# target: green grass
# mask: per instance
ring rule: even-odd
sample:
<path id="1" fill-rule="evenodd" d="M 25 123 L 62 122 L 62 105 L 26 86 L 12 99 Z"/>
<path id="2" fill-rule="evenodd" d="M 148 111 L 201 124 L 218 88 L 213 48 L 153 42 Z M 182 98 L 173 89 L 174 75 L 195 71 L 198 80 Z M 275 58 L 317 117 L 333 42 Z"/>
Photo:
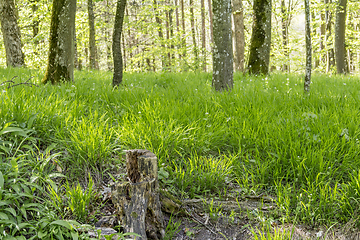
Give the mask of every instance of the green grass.
<path id="1" fill-rule="evenodd" d="M 211 75 L 203 73 L 125 74 L 123 86 L 114 90 L 111 86 L 112 73 L 83 71 L 75 73 L 75 82 L 57 86 L 48 85 L 39 87 L 19 86 L 9 89 L 0 89 L 0 129 L 8 123 L 24 127 L 33 118 L 31 129 L 35 131 L 33 135 L 37 140 L 36 146 L 41 150 L 54 143 L 62 154 L 59 162 L 68 176 L 86 176 L 88 172 L 100 171 L 105 175 L 108 164 L 116 162 L 123 149 L 146 148 L 154 152 L 159 157 L 159 164 L 168 174 L 167 186 L 175 188 L 184 197 L 217 194 L 225 191 L 229 182 L 240 184 L 244 193 L 268 193 L 275 196 L 278 205 L 277 216 L 288 221 L 294 220 L 314 225 L 346 222 L 355 217 L 359 210 L 360 192 L 360 141 L 360 107 L 360 86 L 358 77 L 314 75 L 310 95 L 303 95 L 303 77 L 299 75 L 282 75 L 276 74 L 265 77 L 235 75 L 234 91 L 218 93 L 211 88 Z M 34 70 L 18 69 L 0 69 L 0 82 L 19 76 L 15 81 L 24 81 L 34 75 L 33 81 L 39 81 L 43 73 Z"/>

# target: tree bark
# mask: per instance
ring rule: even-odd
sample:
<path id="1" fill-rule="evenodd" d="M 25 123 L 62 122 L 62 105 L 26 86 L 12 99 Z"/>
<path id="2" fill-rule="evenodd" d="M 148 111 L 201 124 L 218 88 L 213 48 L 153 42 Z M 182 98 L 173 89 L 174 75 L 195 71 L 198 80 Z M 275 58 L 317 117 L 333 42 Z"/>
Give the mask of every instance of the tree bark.
<path id="1" fill-rule="evenodd" d="M 126 153 L 127 176 L 130 182 L 122 183 L 117 184 L 112 190 L 112 200 L 116 208 L 119 219 L 126 232 L 138 233 L 142 239 L 161 239 L 165 236 L 164 225 L 164 221 L 161 209 L 161 204 L 159 200 L 158 171 L 157 158 L 153 153 L 147 150 L 131 150 Z"/>
<path id="2" fill-rule="evenodd" d="M 232 1 L 233 7 L 233 39 L 234 61 L 234 70 L 240 72 L 244 72 L 244 51 L 245 43 L 244 28 L 243 15 L 243 11 L 242 0 L 234 0 Z"/>
<path id="3" fill-rule="evenodd" d="M 325 48 L 325 44 L 324 42 L 326 38 L 326 25 L 325 12 L 322 11 L 320 17 L 321 21 L 320 30 L 320 50 L 321 54 L 320 57 L 320 61 L 323 65 L 326 61 L 326 55 L 324 53 Z M 319 0 L 323 3 L 325 3 L 325 0 Z"/>
<path id="4" fill-rule="evenodd" d="M 306 52 L 306 68 L 304 86 L 304 90 L 307 94 L 310 90 L 311 79 L 312 59 L 312 54 L 311 35 L 310 16 L 310 5 L 309 0 L 305 0 L 305 24 Z"/>
<path id="5" fill-rule="evenodd" d="M 16 11 L 15 1 L 11 0 L 0 0 L 0 13 L 1 31 L 2 31 L 5 48 L 6 56 L 6 63 L 8 67 L 21 67 L 25 66 L 24 55 L 22 51 L 21 35 L 19 27 L 18 27 Z"/>
<path id="6" fill-rule="evenodd" d="M 347 67 L 346 60 L 345 34 L 346 24 L 346 14 L 347 0 L 339 0 L 337 4 L 336 16 L 335 29 L 335 56 L 337 71 L 338 74 L 344 74 L 349 72 Z"/>
<path id="7" fill-rule="evenodd" d="M 75 22 L 76 4 L 76 0 L 54 0 L 53 5 L 51 18 L 49 51 L 48 64 L 44 78 L 42 79 L 42 83 L 48 83 L 57 84 L 63 82 L 74 81 L 73 71 L 74 73 L 74 50 L 75 46 L 74 42 L 75 36 Z"/>
<path id="8" fill-rule="evenodd" d="M 253 8 L 254 16 L 254 21 L 252 31 L 251 44 L 250 49 L 248 66 L 248 70 L 250 74 L 268 74 L 269 68 L 270 53 L 271 43 L 271 17 L 272 7 L 271 0 L 254 0 Z"/>
<path id="9" fill-rule="evenodd" d="M 334 54 L 333 43 L 331 36 L 332 34 L 332 12 L 330 11 L 329 4 L 333 3 L 332 2 L 332 0 L 325 0 L 326 9 L 325 13 L 326 27 L 326 41 L 327 49 L 328 49 L 326 58 L 327 58 L 326 72 L 330 72 L 333 66 L 335 66 Z"/>
<path id="10" fill-rule="evenodd" d="M 190 16 L 191 30 L 193 46 L 194 62 L 194 66 L 195 70 L 198 70 L 199 61 L 198 56 L 198 52 L 196 40 L 195 25 L 195 20 L 194 11 L 193 0 L 189 0 L 190 10 Z"/>
<path id="11" fill-rule="evenodd" d="M 97 60 L 97 52 L 95 36 L 95 20 L 93 8 L 93 2 L 92 0 L 88 0 L 88 13 L 89 33 L 89 40 L 90 60 L 90 68 L 93 69 L 99 69 L 98 63 Z"/>
<path id="12" fill-rule="evenodd" d="M 155 20 L 157 24 L 157 27 L 159 39 L 161 43 L 161 48 L 163 52 L 165 48 L 165 46 L 163 42 L 164 41 L 163 36 L 162 26 L 162 22 L 160 18 L 158 13 L 157 0 L 153 0 L 155 16 Z M 162 69 L 165 69 L 166 66 L 164 57 L 161 54 L 161 59 Z"/>
<path id="13" fill-rule="evenodd" d="M 38 7 L 38 0 L 31 0 L 32 8 L 32 14 L 31 18 L 33 19 L 32 23 L 33 37 L 35 39 L 39 32 L 39 27 L 40 23 L 39 19 L 37 15 Z M 39 42 L 38 40 L 35 40 L 34 43 L 35 47 Z"/>
<path id="14" fill-rule="evenodd" d="M 209 13 L 210 31 L 210 42 L 212 46 L 214 44 L 213 35 L 213 17 L 212 4 L 212 0 L 208 0 Z"/>
<path id="15" fill-rule="evenodd" d="M 114 27 L 113 34 L 113 47 L 112 45 L 113 52 L 114 70 L 113 79 L 112 83 L 113 87 L 119 86 L 122 82 L 123 74 L 123 58 L 121 48 L 121 40 L 125 10 L 126 6 L 126 0 L 117 0 L 116 11 Z"/>
<path id="16" fill-rule="evenodd" d="M 233 87 L 233 56 L 232 41 L 231 10 L 231 0 L 214 0 L 213 4 L 214 22 L 214 39 L 213 62 L 213 74 L 212 85 L 216 91 L 231 90 Z"/>
<path id="17" fill-rule="evenodd" d="M 201 30 L 202 50 L 202 59 L 203 57 L 202 65 L 203 71 L 206 72 L 206 57 L 207 59 L 206 52 L 206 34 L 205 17 L 205 4 L 204 0 L 201 0 L 201 21 L 202 25 Z"/>
<path id="18" fill-rule="evenodd" d="M 284 53 L 286 60 L 282 66 L 282 71 L 287 72 L 289 71 L 289 67 L 287 63 L 289 58 L 288 41 L 288 15 L 285 3 L 285 0 L 281 0 L 281 11 L 282 33 L 282 41 L 283 45 Z"/>
<path id="19" fill-rule="evenodd" d="M 184 0 L 180 0 L 181 10 L 181 15 L 182 31 L 182 41 L 183 57 L 185 58 L 187 54 L 186 38 L 186 34 L 184 33 L 186 33 L 185 22 L 185 15 L 184 4 Z"/>

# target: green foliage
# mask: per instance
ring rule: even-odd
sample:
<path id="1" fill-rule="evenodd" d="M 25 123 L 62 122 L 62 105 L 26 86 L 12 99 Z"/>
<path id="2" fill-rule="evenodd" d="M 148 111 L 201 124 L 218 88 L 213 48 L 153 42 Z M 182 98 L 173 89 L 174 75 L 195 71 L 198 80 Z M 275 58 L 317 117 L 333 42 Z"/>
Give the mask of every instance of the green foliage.
<path id="1" fill-rule="evenodd" d="M 267 193 L 275 197 L 278 207 L 273 214 L 284 222 L 295 220 L 311 224 L 326 224 L 330 222 L 346 222 L 355 217 L 359 209 L 359 149 L 358 106 L 360 99 L 358 90 L 358 78 L 351 76 L 329 76 L 315 75 L 311 95 L 303 95 L 303 77 L 295 75 L 273 75 L 266 77 L 235 75 L 234 90 L 229 93 L 215 93 L 211 87 L 211 75 L 191 73 L 179 74 L 124 74 L 124 86 L 115 90 L 111 88 L 111 73 L 77 71 L 73 85 L 31 87 L 25 86 L 15 87 L 0 93 L 1 147 L 2 159 L 10 164 L 7 158 L 18 158 L 32 169 L 21 175 L 26 177 L 27 181 L 38 186 L 37 196 L 49 196 L 49 207 L 62 219 L 76 216 L 68 207 L 66 192 L 61 185 L 59 174 L 69 175 L 69 191 L 78 193 L 79 198 L 86 202 L 86 191 L 70 183 L 75 179 L 80 182 L 91 173 L 92 177 L 107 173 L 108 167 L 122 161 L 120 150 L 146 148 L 154 152 L 159 158 L 159 179 L 171 192 L 186 197 L 195 197 L 199 195 L 222 196 L 222 191 L 230 193 L 235 183 L 241 195 Z M 16 69 L 0 70 L 0 76 L 5 80 L 16 74 L 27 79 L 31 73 L 37 77 L 38 72 Z"/>
<path id="2" fill-rule="evenodd" d="M 179 220 L 176 222 L 175 223 L 172 215 L 171 215 L 167 226 L 165 230 L 165 235 L 164 240 L 170 240 L 174 238 L 174 236 L 182 229 L 179 229 L 181 224 L 181 220 Z"/>
<path id="3" fill-rule="evenodd" d="M 83 190 L 79 183 L 75 185 L 71 186 L 70 186 L 68 182 L 67 183 L 65 188 L 66 192 L 67 202 L 68 207 L 72 213 L 78 221 L 84 222 L 88 219 L 90 211 L 90 206 L 91 200 L 97 199 L 96 198 L 96 194 L 97 194 L 94 190 L 94 183 L 91 177 L 90 176 L 88 185 L 86 190 Z"/>
<path id="4" fill-rule="evenodd" d="M 228 179 L 232 172 L 231 167 L 233 163 L 235 157 L 219 156 L 221 157 L 210 157 L 208 158 L 195 155 L 187 159 L 183 159 L 180 161 L 172 161 L 173 171 L 171 171 L 171 179 L 173 179 L 173 183 L 179 190 L 180 188 L 182 194 L 188 194 L 192 198 L 197 194 L 199 195 L 222 190 L 231 179 Z"/>

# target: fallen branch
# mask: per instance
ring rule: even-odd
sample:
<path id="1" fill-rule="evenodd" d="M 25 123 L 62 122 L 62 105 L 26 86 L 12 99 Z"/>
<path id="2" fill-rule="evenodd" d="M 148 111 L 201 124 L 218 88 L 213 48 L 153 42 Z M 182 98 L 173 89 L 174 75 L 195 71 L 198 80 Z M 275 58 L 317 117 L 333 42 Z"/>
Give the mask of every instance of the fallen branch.
<path id="1" fill-rule="evenodd" d="M 9 85 L 5 88 L 8 89 L 21 85 L 26 85 L 31 87 L 36 86 L 34 87 L 39 87 L 39 86 L 33 83 L 29 83 L 29 81 L 34 77 L 30 77 L 27 81 L 19 83 L 16 84 L 13 80 L 19 76 L 15 76 L 10 80 L 8 80 L 1 83 L 0 86 L 3 86 L 7 84 Z"/>

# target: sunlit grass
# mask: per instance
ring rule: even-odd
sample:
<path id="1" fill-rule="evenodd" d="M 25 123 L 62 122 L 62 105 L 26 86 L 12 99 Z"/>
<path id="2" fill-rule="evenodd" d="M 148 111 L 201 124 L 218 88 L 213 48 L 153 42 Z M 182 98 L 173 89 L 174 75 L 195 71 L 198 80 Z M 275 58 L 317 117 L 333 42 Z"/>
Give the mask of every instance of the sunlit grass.
<path id="1" fill-rule="evenodd" d="M 31 87 L 23 85 L 8 89 L 2 88 L 0 95 L 0 127 L 7 122 L 26 123 L 30 117 L 36 115 L 33 126 L 36 130 L 40 148 L 44 148 L 52 143 L 57 143 L 60 151 L 64 151 L 63 165 L 80 169 L 101 170 L 122 150 L 136 148 L 146 148 L 157 154 L 160 166 L 165 166 L 177 189 L 188 191 L 188 195 L 217 193 L 227 186 L 226 180 L 240 184 L 244 192 L 266 192 L 276 196 L 280 214 L 288 220 L 294 219 L 311 224 L 349 221 L 359 209 L 359 174 L 360 159 L 359 124 L 360 120 L 359 109 L 360 93 L 359 78 L 351 76 L 314 76 L 310 95 L 303 95 L 303 77 L 299 75 L 271 75 L 267 77 L 259 77 L 236 75 L 233 92 L 216 93 L 211 87 L 211 75 L 202 73 L 125 74 L 123 86 L 114 90 L 111 86 L 112 73 L 96 72 L 76 72 L 74 83 L 52 86 Z M 43 75 L 36 70 L 0 69 L 0 82 L 19 76 L 15 81 L 25 81 L 32 75 L 35 84 Z M 219 165 L 219 160 L 229 158 L 226 166 Z M 213 169 L 214 164 L 221 167 L 223 175 Z M 187 181 L 182 180 L 181 175 L 186 173 Z"/>

